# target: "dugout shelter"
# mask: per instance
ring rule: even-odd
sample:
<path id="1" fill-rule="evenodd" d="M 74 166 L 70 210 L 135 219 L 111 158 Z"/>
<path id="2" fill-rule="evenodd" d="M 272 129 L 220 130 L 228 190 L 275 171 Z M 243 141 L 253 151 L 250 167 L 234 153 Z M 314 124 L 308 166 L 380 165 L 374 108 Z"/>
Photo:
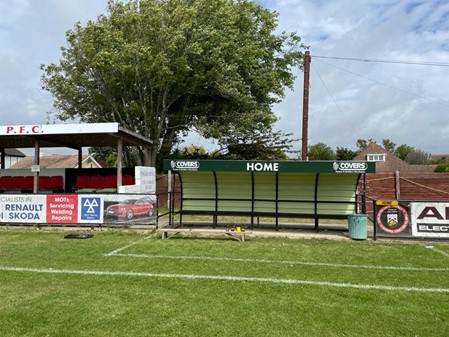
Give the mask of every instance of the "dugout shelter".
<path id="1" fill-rule="evenodd" d="M 175 214 L 180 214 L 180 225 L 182 225 L 182 216 L 190 214 L 211 215 L 213 225 L 217 226 L 217 217 L 233 215 L 250 217 L 250 225 L 252 229 L 257 217 L 273 217 L 277 231 L 280 217 L 314 218 L 315 230 L 319 230 L 319 219 L 345 219 L 350 215 L 363 211 L 366 202 L 364 190 L 357 192 L 359 181 L 366 173 L 375 173 L 375 162 L 357 161 L 261 161 L 191 160 L 166 159 L 163 166 L 165 171 L 173 172 L 179 176 L 180 186 L 173 186 L 171 194 L 174 200 L 179 193 L 179 207 L 176 211 L 172 201 L 170 205 L 171 220 Z"/>

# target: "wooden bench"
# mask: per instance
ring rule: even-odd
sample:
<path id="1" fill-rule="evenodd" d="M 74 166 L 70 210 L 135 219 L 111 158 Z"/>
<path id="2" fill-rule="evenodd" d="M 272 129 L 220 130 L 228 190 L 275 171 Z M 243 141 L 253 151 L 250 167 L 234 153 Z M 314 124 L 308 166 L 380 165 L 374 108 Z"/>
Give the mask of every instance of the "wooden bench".
<path id="1" fill-rule="evenodd" d="M 177 235 L 183 233 L 195 235 L 196 234 L 207 234 L 214 235 L 218 234 L 225 235 L 235 240 L 240 241 L 245 241 L 247 235 L 251 234 L 251 231 L 241 231 L 225 229 L 211 229 L 189 228 L 158 228 L 156 232 L 162 233 L 162 238 L 167 239 Z"/>

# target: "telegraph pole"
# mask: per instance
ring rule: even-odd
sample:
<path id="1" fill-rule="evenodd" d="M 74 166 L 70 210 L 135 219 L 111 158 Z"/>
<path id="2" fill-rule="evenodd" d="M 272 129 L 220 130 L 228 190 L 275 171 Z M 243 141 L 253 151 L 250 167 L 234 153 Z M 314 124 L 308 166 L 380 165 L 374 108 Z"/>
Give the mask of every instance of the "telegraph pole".
<path id="1" fill-rule="evenodd" d="M 304 75 L 303 108 L 302 131 L 302 150 L 301 152 L 302 156 L 302 160 L 307 160 L 308 154 L 308 117 L 309 95 L 309 85 L 310 69 L 310 65 L 311 59 L 309 51 L 306 51 L 304 58 Z"/>

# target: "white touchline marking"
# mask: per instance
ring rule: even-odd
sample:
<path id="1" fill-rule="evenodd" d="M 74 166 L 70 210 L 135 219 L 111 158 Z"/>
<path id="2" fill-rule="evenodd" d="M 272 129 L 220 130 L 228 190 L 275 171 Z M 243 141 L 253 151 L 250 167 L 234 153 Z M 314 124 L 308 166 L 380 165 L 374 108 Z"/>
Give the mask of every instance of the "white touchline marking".
<path id="1" fill-rule="evenodd" d="M 266 278 L 233 276 L 184 274 L 153 273 L 139 272 L 102 271 L 82 270 L 52 269 L 44 268 L 35 268 L 13 267 L 0 266 L 0 271 L 23 272 L 40 273 L 63 274 L 89 275 L 100 276 L 122 276 L 143 277 L 166 278 L 189 279 L 199 279 L 214 280 L 231 281 L 254 282 L 258 282 L 278 284 L 292 284 L 309 285 L 335 287 L 344 288 L 384 290 L 393 291 L 423 292 L 442 293 L 449 293 L 449 288 L 428 288 L 408 287 L 381 285 L 363 284 L 341 283 L 322 281 L 313 281 L 294 279 L 286 279 Z"/>
<path id="2" fill-rule="evenodd" d="M 103 255 L 107 256 L 111 256 L 116 254 L 122 251 L 140 243 L 151 237 L 149 236 L 148 236 L 144 238 L 136 241 L 130 244 L 123 247 L 117 249 L 109 253 Z"/>
<path id="3" fill-rule="evenodd" d="M 321 266 L 339 268 L 351 268 L 370 269 L 389 270 L 412 271 L 426 271 L 449 272 L 449 268 L 414 267 L 398 266 L 386 266 L 364 265 L 341 264 L 335 263 L 308 262 L 304 261 L 295 261 L 275 260 L 240 258 L 213 257 L 201 256 L 179 256 L 159 255 L 137 254 L 120 254 L 107 254 L 107 256 L 121 256 L 126 257 L 147 258 L 170 259 L 193 260 L 213 260 L 220 261 L 243 262 L 253 262 L 260 263 L 281 264 L 298 265 L 315 266 Z"/>
<path id="4" fill-rule="evenodd" d="M 449 257 L 449 253 L 446 252 L 440 249 L 436 248 L 433 246 L 426 246 L 426 248 L 430 249 L 443 255 L 447 257 Z"/>

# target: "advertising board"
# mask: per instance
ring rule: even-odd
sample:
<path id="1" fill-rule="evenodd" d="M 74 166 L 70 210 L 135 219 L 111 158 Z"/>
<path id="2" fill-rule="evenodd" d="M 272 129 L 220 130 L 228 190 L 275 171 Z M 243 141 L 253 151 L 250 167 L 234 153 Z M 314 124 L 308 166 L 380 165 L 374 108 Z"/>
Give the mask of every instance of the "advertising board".
<path id="1" fill-rule="evenodd" d="M 411 206 L 411 212 L 413 221 L 412 232 L 414 237 L 441 238 L 449 238 L 449 203 L 439 202 L 414 202 Z"/>
<path id="2" fill-rule="evenodd" d="M 423 239 L 428 238 L 449 239 L 449 202 L 437 201 L 412 201 L 408 202 L 400 201 L 395 205 L 384 205 L 381 203 L 376 203 L 375 208 L 375 232 L 377 237 L 419 238 Z"/>
<path id="3" fill-rule="evenodd" d="M 19 194 L 4 194 L 0 196 L 0 223 L 43 224 L 55 225 L 58 224 L 111 224 L 156 224 L 156 213 L 157 202 L 155 194 L 43 194 L 39 195 Z"/>
<path id="4" fill-rule="evenodd" d="M 46 211 L 47 208 L 46 195 L 35 195 L 5 194 L 0 196 L 0 222 L 9 223 L 45 223 L 47 214 Z"/>

